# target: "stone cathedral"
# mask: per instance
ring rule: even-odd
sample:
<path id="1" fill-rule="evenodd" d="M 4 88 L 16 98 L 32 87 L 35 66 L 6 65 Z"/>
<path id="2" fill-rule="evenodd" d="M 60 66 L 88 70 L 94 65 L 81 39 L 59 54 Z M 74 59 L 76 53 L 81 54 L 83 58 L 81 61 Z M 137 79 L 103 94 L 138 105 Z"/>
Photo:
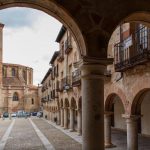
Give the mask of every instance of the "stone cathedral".
<path id="1" fill-rule="evenodd" d="M 0 114 L 2 114 L 4 112 L 10 112 L 8 113 L 16 112 L 19 110 L 21 110 L 29 112 L 38 111 L 39 109 L 39 104 L 38 87 L 33 85 L 33 69 L 27 66 L 25 66 L 18 64 L 3 63 L 3 32 L 4 24 L 0 24 Z"/>

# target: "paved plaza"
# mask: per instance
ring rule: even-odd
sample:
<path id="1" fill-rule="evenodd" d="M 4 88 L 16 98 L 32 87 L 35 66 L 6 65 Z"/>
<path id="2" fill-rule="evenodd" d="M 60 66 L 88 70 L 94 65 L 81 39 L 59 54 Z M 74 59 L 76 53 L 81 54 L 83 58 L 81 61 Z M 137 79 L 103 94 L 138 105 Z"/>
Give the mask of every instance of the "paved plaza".
<path id="1" fill-rule="evenodd" d="M 81 150 L 82 148 L 81 144 L 82 140 L 81 136 L 78 136 L 76 132 L 69 132 L 69 130 L 65 130 L 51 122 L 46 120 L 37 118 L 35 117 L 36 118 L 31 118 L 27 119 L 23 118 L 18 118 L 10 120 L 8 119 L 2 120 L 1 118 L 0 123 L 0 150 L 52 150 Z M 125 132 L 121 132 L 117 130 L 113 130 L 112 133 L 112 138 L 113 144 L 117 145 L 118 146 L 114 148 L 110 148 L 113 150 L 126 150 L 126 134 Z M 139 150 L 150 150 L 150 138 L 146 137 L 139 136 Z"/>

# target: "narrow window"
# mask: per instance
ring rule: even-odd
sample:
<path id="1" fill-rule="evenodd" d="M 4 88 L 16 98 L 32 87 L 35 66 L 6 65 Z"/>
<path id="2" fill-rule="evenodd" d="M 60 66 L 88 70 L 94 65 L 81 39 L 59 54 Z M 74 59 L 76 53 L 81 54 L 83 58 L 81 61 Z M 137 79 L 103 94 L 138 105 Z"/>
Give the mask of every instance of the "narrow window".
<path id="1" fill-rule="evenodd" d="M 33 102 L 31 102 L 33 106 L 34 104 L 34 100 L 33 97 L 31 101 Z"/>
<path id="2" fill-rule="evenodd" d="M 13 77 L 16 76 L 16 72 L 15 68 L 12 68 L 12 75 Z"/>
<path id="3" fill-rule="evenodd" d="M 19 100 L 18 93 L 16 91 L 13 95 L 13 101 L 18 101 Z"/>

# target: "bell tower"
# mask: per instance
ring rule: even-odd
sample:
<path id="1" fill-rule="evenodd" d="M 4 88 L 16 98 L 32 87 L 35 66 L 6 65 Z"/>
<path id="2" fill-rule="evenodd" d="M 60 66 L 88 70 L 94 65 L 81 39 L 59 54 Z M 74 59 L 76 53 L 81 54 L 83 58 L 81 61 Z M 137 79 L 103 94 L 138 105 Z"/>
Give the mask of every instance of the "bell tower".
<path id="1" fill-rule="evenodd" d="M 3 56 L 3 32 L 4 24 L 1 24 L 0 22 L 0 85 L 2 85 L 2 70 Z"/>
<path id="2" fill-rule="evenodd" d="M 3 73 L 2 73 L 3 59 L 3 32 L 4 24 L 1 24 L 0 22 L 0 114 L 5 111 L 4 108 L 5 110 L 4 106 L 5 108 L 4 104 L 5 105 L 3 100 L 2 91 L 2 82 L 3 76 L 2 78 Z"/>

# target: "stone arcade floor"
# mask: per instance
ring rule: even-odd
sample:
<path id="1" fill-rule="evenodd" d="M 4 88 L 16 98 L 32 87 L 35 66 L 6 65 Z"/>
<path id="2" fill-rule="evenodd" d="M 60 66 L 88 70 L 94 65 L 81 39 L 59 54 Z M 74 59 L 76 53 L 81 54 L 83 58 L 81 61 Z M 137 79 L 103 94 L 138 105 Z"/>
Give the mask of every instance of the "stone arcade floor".
<path id="1" fill-rule="evenodd" d="M 111 148 L 107 148 L 107 150 L 112 150 L 110 149 L 115 150 L 127 150 L 126 144 L 127 146 L 126 139 L 126 132 L 124 132 L 117 130 L 113 129 L 112 132 L 112 143 L 118 147 Z M 139 136 L 139 140 L 138 138 L 139 142 L 139 150 L 150 150 L 150 137 L 144 137 L 140 135 Z"/>
<path id="2" fill-rule="evenodd" d="M 43 150 L 47 149 L 52 150 L 81 150 L 82 137 L 78 136 L 76 132 L 69 132 L 69 130 L 65 130 L 51 122 L 46 120 L 37 118 L 33 118 L 27 119 L 22 118 L 18 119 L 19 118 L 13 119 L 12 120 L 6 119 L 4 120 L 0 119 L 0 150 Z M 113 130 L 112 133 L 113 144 L 117 145 L 117 147 L 106 150 L 126 150 L 126 133 L 117 130 Z M 150 150 L 150 138 L 139 136 L 139 150 Z"/>

